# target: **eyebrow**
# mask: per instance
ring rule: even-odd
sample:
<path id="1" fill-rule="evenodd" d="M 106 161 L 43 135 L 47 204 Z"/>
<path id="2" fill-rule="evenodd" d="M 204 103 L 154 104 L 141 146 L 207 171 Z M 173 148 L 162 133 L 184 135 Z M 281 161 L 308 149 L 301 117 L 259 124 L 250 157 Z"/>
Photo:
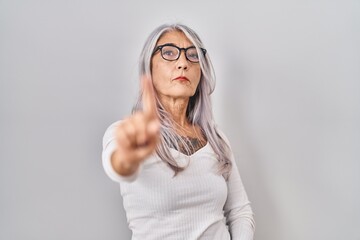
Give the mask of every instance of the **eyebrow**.
<path id="1" fill-rule="evenodd" d="M 179 46 L 178 46 L 174 43 L 168 42 L 170 43 L 165 43 L 157 45 L 156 47 L 159 46 L 167 45 L 174 46 L 180 48 Z M 186 47 L 187 48 L 196 47 L 194 45 L 190 45 L 192 46 Z"/>

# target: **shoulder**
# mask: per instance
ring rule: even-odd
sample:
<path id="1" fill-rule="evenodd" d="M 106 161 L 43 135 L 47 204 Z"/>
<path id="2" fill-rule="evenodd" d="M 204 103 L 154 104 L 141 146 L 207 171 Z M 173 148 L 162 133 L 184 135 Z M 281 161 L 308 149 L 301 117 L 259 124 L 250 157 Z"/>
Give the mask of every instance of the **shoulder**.
<path id="1" fill-rule="evenodd" d="M 105 132 L 110 131 L 112 130 L 110 129 L 113 129 L 117 127 L 123 120 L 119 120 L 117 121 L 116 121 L 110 124 L 107 128 Z"/>
<path id="2" fill-rule="evenodd" d="M 104 134 L 103 139 L 103 148 L 105 148 L 109 143 L 110 142 L 115 138 L 115 131 L 118 126 L 119 126 L 122 121 L 123 120 L 119 120 L 119 121 L 114 122 L 107 127 Z"/>

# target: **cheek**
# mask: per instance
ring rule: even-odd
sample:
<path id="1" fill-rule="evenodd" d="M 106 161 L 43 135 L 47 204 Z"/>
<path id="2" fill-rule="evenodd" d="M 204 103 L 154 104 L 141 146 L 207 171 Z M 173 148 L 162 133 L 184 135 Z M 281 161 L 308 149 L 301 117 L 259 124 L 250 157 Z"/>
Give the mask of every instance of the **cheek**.
<path id="1" fill-rule="evenodd" d="M 200 80 L 202 74 L 200 68 L 199 70 L 195 72 L 194 77 L 196 80 L 197 78 L 197 84 L 199 84 Z"/>
<path id="2" fill-rule="evenodd" d="M 151 68 L 153 80 L 160 81 L 165 78 L 169 76 L 169 71 L 168 66 L 157 63 L 156 63 L 152 65 L 152 70 Z"/>
<path id="3" fill-rule="evenodd" d="M 152 78 L 154 87 L 156 91 L 162 91 L 161 89 L 167 88 L 168 79 L 170 79 L 169 74 L 166 68 L 160 64 L 154 64 L 152 67 Z"/>
<path id="4" fill-rule="evenodd" d="M 153 65 L 152 72 L 152 77 L 154 88 L 157 90 L 159 90 L 159 85 L 162 85 L 160 84 L 162 77 L 162 73 L 163 72 L 159 71 L 159 67 L 155 65 L 154 67 Z"/>

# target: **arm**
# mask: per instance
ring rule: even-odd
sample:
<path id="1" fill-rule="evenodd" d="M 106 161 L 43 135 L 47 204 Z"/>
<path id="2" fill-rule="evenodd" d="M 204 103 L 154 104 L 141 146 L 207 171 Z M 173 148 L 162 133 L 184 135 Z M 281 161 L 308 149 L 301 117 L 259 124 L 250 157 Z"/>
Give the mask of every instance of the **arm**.
<path id="1" fill-rule="evenodd" d="M 116 130 L 119 125 L 122 122 L 118 121 L 110 125 L 107 129 L 103 137 L 102 163 L 103 167 L 107 176 L 116 182 L 127 181 L 131 182 L 131 181 L 135 180 L 141 168 L 141 164 L 136 170 L 131 173 L 125 175 L 121 175 L 117 170 L 116 171 L 113 165 L 114 159 L 114 155 L 118 146 L 117 144 L 116 137 Z"/>
<path id="2" fill-rule="evenodd" d="M 243 184 L 239 173 L 235 159 L 229 142 L 227 138 L 224 133 L 217 129 L 218 133 L 225 142 L 226 142 L 229 147 L 232 166 L 230 174 L 227 183 L 228 193 L 226 202 L 224 206 L 224 214 L 226 218 L 226 222 L 229 227 L 229 231 L 231 236 L 231 239 L 236 240 L 253 240 L 254 236 L 255 228 L 255 223 L 253 215 L 254 215 Z"/>
<path id="3" fill-rule="evenodd" d="M 224 207 L 224 212 L 229 230 L 233 240 L 253 240 L 253 237 L 255 229 L 255 224 L 251 207 L 236 164 L 236 163 L 232 154 L 232 169 L 227 183 L 228 189 L 228 193 L 227 200 Z"/>
<path id="4" fill-rule="evenodd" d="M 159 122 L 156 111 L 156 106 L 154 92 L 150 78 L 144 76 L 142 80 L 142 96 L 143 110 L 133 114 L 123 121 L 114 123 L 107 129 L 103 138 L 103 151 L 102 158 L 105 171 L 110 178 L 118 182 L 124 179 L 134 179 L 134 177 L 139 170 L 139 167 L 144 160 L 154 152 L 159 138 Z"/>

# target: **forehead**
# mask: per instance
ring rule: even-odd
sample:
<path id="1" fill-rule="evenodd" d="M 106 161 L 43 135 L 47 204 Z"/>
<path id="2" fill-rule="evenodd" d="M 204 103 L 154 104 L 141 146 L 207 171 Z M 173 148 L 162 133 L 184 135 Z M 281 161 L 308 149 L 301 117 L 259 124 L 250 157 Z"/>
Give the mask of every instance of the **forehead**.
<path id="1" fill-rule="evenodd" d="M 168 43 L 172 43 L 180 47 L 187 47 L 193 45 L 192 43 L 186 36 L 183 32 L 175 30 L 164 33 L 159 39 L 157 45 L 160 45 Z"/>

